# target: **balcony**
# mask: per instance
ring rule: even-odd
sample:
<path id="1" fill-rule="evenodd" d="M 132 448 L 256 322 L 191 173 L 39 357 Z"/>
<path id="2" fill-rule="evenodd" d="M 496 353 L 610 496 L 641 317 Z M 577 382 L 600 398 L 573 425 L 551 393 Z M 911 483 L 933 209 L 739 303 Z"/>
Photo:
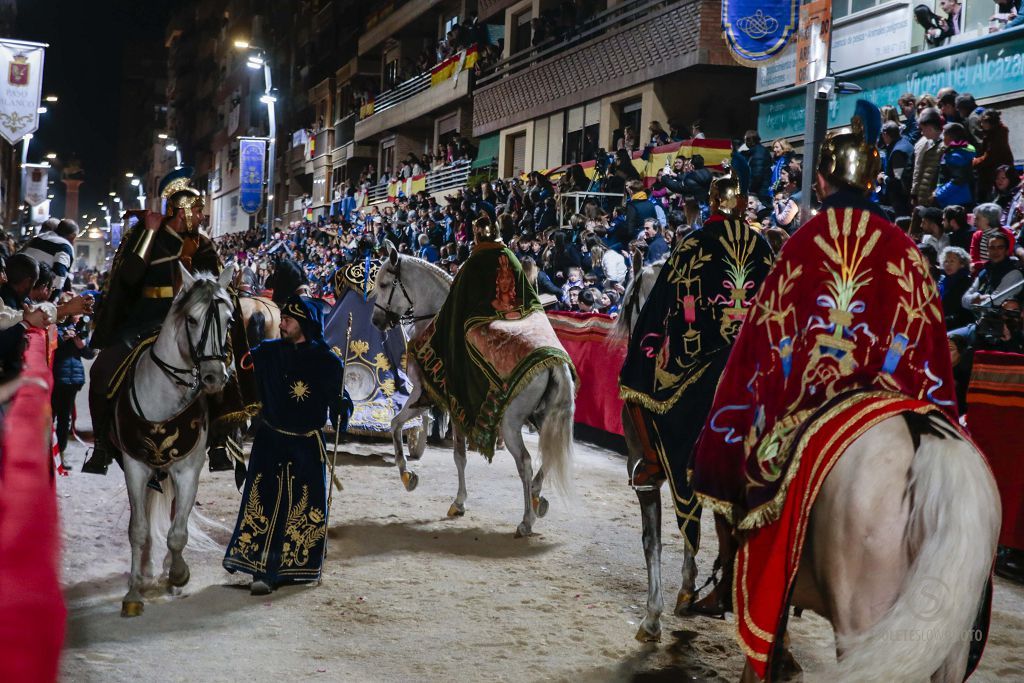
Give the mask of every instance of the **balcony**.
<path id="1" fill-rule="evenodd" d="M 333 148 L 334 136 L 334 128 L 326 128 L 315 134 L 313 138 L 313 144 L 310 156 L 311 160 L 315 160 L 326 155 L 330 155 Z"/>
<path id="2" fill-rule="evenodd" d="M 417 188 L 411 181 L 403 181 L 386 185 L 375 185 L 367 190 L 367 204 L 372 205 L 392 201 L 400 195 L 404 196 L 424 190 L 431 195 L 465 188 L 469 177 L 472 163 L 469 159 L 452 163 L 442 168 L 427 173 L 425 179 L 425 185 Z"/>
<path id="3" fill-rule="evenodd" d="M 354 140 L 354 128 L 357 116 L 358 115 L 353 113 L 340 119 L 334 126 L 334 132 L 335 148 L 340 148 Z"/>
<path id="4" fill-rule="evenodd" d="M 432 71 L 424 72 L 375 97 L 371 105 L 366 105 L 361 113 L 363 117 L 354 125 L 354 139 L 358 142 L 426 115 L 436 110 L 459 100 L 469 94 L 471 72 L 469 68 L 432 86 Z"/>
<path id="5" fill-rule="evenodd" d="M 735 67 L 721 38 L 720 4 L 711 0 L 627 0 L 590 18 L 579 26 L 569 40 L 529 48 L 500 61 L 477 79 L 473 106 L 473 135 L 479 136 L 652 80 L 701 64 Z"/>
<path id="6" fill-rule="evenodd" d="M 358 46 L 358 54 L 362 56 L 370 52 L 389 38 L 396 36 L 401 30 L 410 24 L 434 6 L 441 4 L 442 0 L 411 0 L 388 13 L 382 12 L 374 24 L 367 29 L 359 39 Z"/>

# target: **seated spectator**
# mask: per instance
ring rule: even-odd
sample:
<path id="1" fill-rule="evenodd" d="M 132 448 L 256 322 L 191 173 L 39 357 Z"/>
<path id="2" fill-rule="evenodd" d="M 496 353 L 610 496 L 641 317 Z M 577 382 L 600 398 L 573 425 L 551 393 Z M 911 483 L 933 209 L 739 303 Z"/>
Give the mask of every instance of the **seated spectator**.
<path id="1" fill-rule="evenodd" d="M 947 247 L 940 252 L 939 260 L 944 273 L 938 282 L 938 290 L 941 300 L 944 314 L 946 330 L 953 330 L 974 322 L 974 316 L 971 311 L 963 306 L 963 297 L 971 286 L 970 265 L 970 257 L 966 251 L 958 247 Z"/>
<path id="2" fill-rule="evenodd" d="M 1006 299 L 1014 298 L 1020 294 L 1019 288 L 1013 288 L 1024 280 L 1017 259 L 1010 257 L 1010 240 L 1006 235 L 997 233 L 988 237 L 988 260 L 983 264 L 977 277 L 962 297 L 963 307 L 969 309 L 978 306 L 1000 306 Z"/>
<path id="3" fill-rule="evenodd" d="M 615 250 L 609 249 L 602 244 L 596 238 L 592 238 L 588 245 L 593 266 L 595 271 L 599 270 L 604 279 L 618 283 L 624 282 L 628 274 L 628 269 L 624 257 Z"/>
<path id="4" fill-rule="evenodd" d="M 799 188 L 799 176 L 795 177 L 791 170 L 785 168 L 780 178 L 780 187 L 775 188 L 775 192 L 771 220 L 772 225 L 791 233 L 799 227 L 799 205 L 794 196 Z"/>
<path id="5" fill-rule="evenodd" d="M 548 275 L 538 267 L 536 260 L 531 256 L 525 256 L 521 261 L 527 281 L 531 284 L 539 295 L 550 295 L 555 297 L 556 301 L 561 301 L 566 294 L 553 283 Z"/>
<path id="6" fill-rule="evenodd" d="M 1015 243 L 1014 237 L 1010 230 L 1000 225 L 1002 210 L 997 204 L 987 203 L 974 208 L 974 224 L 976 229 L 973 235 L 969 251 L 972 263 L 972 272 L 978 273 L 983 264 L 991 258 L 988 252 L 989 242 L 993 236 L 1004 235 L 1008 241 L 1007 255 L 1014 253 Z"/>
<path id="7" fill-rule="evenodd" d="M 658 146 L 667 144 L 670 140 L 668 133 L 664 130 L 659 121 L 654 120 L 649 125 L 649 145 L 657 147 Z"/>
<path id="8" fill-rule="evenodd" d="M 420 233 L 418 238 L 419 250 L 417 254 L 418 258 L 428 261 L 429 263 L 436 264 L 440 259 L 440 255 L 437 247 L 432 244 L 427 234 Z"/>
<path id="9" fill-rule="evenodd" d="M 997 167 L 993 186 L 989 195 L 992 202 L 998 204 L 1003 210 L 1002 224 L 1007 226 L 1014 232 L 1010 218 L 1010 209 L 1015 197 L 1019 192 L 1019 187 L 1021 178 L 1014 166 L 1007 164 Z"/>
<path id="10" fill-rule="evenodd" d="M 579 293 L 578 300 L 578 310 L 582 313 L 596 313 L 600 298 L 600 293 L 596 290 L 592 288 L 586 288 Z"/>
<path id="11" fill-rule="evenodd" d="M 971 250 L 974 228 L 968 223 L 967 214 L 963 207 L 954 205 L 943 208 L 943 229 L 949 236 L 949 244 L 967 251 Z"/>
<path id="12" fill-rule="evenodd" d="M 934 249 L 937 255 L 950 246 L 949 235 L 944 231 L 943 220 L 943 213 L 940 209 L 933 207 L 918 207 L 922 237 L 920 241 L 920 246 L 928 246 Z"/>

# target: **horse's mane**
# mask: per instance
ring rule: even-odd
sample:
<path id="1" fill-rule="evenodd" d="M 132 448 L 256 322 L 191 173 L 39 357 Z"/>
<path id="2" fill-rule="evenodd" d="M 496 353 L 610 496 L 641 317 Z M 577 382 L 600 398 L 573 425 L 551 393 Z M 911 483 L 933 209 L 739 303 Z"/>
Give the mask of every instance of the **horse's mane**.
<path id="1" fill-rule="evenodd" d="M 446 285 L 449 289 L 453 281 L 453 277 L 444 270 L 425 260 L 403 255 L 399 258 L 409 263 L 414 264 L 421 267 L 426 272 Z"/>
<path id="2" fill-rule="evenodd" d="M 184 294 L 181 298 L 177 299 L 172 308 L 172 312 L 176 315 L 181 315 L 185 311 L 196 305 L 201 305 L 205 307 L 209 307 L 222 289 L 217 278 L 213 274 L 206 272 L 200 272 L 194 275 L 195 281 Z"/>
<path id="3" fill-rule="evenodd" d="M 631 279 L 624 292 L 620 305 L 620 312 L 614 324 L 609 338 L 609 342 L 628 341 L 631 333 L 631 328 L 640 311 L 641 303 L 639 299 L 643 282 L 646 278 L 659 273 L 667 260 L 667 256 L 656 262 L 642 267 L 638 274 Z"/>

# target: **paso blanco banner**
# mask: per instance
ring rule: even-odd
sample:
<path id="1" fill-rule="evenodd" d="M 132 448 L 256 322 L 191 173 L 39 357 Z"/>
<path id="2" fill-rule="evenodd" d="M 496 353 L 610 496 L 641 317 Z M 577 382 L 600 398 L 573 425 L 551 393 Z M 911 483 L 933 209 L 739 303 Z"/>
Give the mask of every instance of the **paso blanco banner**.
<path id="1" fill-rule="evenodd" d="M 4 39 L 0 41 L 0 135 L 13 145 L 38 128 L 45 48 L 45 44 Z"/>
<path id="2" fill-rule="evenodd" d="M 40 225 L 48 219 L 50 218 L 50 200 L 46 199 L 45 201 L 32 207 L 31 214 L 31 220 L 34 225 Z"/>
<path id="3" fill-rule="evenodd" d="M 46 201 L 49 193 L 49 170 L 50 168 L 48 164 L 25 164 L 24 196 L 27 203 L 31 206 L 36 206 Z"/>

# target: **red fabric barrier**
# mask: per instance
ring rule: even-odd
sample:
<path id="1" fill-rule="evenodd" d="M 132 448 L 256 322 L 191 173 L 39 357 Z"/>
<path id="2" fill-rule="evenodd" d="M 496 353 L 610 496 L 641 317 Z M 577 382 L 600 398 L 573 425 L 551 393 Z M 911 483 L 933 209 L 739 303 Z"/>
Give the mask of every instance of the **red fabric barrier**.
<path id="1" fill-rule="evenodd" d="M 608 315 L 555 312 L 547 313 L 555 332 L 576 367 L 580 382 L 576 403 L 575 422 L 623 436 L 621 413 L 623 403 L 619 396 L 618 378 L 626 353 L 625 342 L 609 344 L 609 336 L 615 320 Z"/>
<path id="2" fill-rule="evenodd" d="M 1024 355 L 1008 353 L 979 351 L 975 353 L 967 400 L 966 424 L 974 441 L 986 456 L 996 481 L 1002 504 L 1002 523 L 999 544 L 1024 550 L 1024 462 L 1019 443 L 1006 431 L 1024 423 Z"/>
<path id="3" fill-rule="evenodd" d="M 41 379 L 47 388 L 31 383 L 20 388 L 12 400 L 4 417 L 0 445 L 0 681 L 53 681 L 57 679 L 59 657 L 64 637 L 66 612 L 59 584 L 59 528 L 53 465 L 49 453 L 51 429 L 50 393 L 52 388 L 51 351 L 47 332 L 32 329 L 26 333 L 28 343 L 23 376 Z"/>

